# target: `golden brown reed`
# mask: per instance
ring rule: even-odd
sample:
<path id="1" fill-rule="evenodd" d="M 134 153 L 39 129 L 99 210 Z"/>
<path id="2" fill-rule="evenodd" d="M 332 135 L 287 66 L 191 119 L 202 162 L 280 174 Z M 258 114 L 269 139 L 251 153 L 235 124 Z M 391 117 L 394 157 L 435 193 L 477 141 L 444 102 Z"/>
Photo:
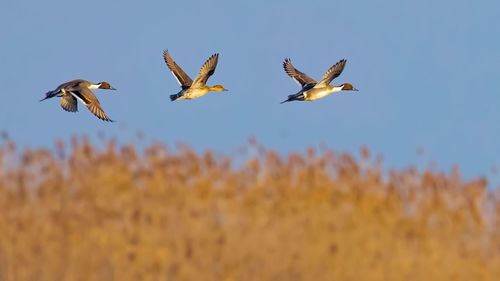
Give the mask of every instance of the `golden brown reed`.
<path id="1" fill-rule="evenodd" d="M 284 157 L 253 142 L 247 149 L 255 153 L 243 165 L 234 165 L 234 159 L 215 155 L 210 150 L 200 155 L 185 147 L 172 152 L 161 145 L 152 145 L 140 153 L 131 145 L 118 146 L 111 141 L 103 148 L 97 148 L 84 139 L 73 141 L 69 148 L 59 141 L 53 151 L 43 149 L 18 152 L 12 142 L 0 145 L 0 280 L 298 280 L 497 280 L 500 275 L 500 201 L 482 179 L 464 183 L 457 169 L 450 174 L 411 169 L 383 173 L 381 161 L 372 159 L 369 150 L 363 147 L 359 158 L 326 150 L 320 152 L 310 149 L 304 154 L 292 153 Z"/>

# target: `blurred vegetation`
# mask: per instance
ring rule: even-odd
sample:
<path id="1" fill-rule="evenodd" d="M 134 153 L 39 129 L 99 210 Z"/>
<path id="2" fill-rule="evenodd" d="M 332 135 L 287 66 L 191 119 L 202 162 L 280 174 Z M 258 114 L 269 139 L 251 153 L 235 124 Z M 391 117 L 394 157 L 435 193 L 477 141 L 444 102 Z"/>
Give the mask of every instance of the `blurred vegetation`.
<path id="1" fill-rule="evenodd" d="M 84 138 L 73 140 L 69 143 L 57 142 L 54 149 L 18 150 L 13 142 L 7 141 L 0 147 L 0 280 L 305 280 L 500 280 L 500 197 L 497 190 L 488 190 L 486 178 L 465 182 L 456 168 L 448 174 L 410 168 L 402 171 L 385 171 L 381 162 L 364 147 L 357 156 L 324 150 L 281 155 L 252 141 L 246 148 L 246 159 L 237 164 L 235 158 L 217 155 L 210 151 L 196 153 L 186 147 L 170 150 L 162 145 L 152 145 L 140 152 L 131 145 L 117 145 L 112 141 L 98 148 Z"/>

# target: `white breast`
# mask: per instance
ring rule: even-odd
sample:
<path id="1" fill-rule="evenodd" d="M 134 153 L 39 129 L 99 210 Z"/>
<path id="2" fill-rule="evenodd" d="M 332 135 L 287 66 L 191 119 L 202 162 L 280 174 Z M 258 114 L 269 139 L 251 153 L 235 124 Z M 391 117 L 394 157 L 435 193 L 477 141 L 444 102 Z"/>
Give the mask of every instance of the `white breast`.
<path id="1" fill-rule="evenodd" d="M 333 89 L 332 93 L 338 92 L 342 91 L 343 87 L 338 86 L 334 86 Z"/>

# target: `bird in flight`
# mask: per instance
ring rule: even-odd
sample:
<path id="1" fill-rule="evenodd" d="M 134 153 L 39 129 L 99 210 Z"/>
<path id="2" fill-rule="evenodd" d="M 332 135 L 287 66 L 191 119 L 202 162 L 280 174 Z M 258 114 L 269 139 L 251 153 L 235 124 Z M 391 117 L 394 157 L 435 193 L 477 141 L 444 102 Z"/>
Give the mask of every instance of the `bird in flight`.
<path id="1" fill-rule="evenodd" d="M 164 60 L 167 66 L 181 86 L 181 91 L 176 94 L 170 95 L 171 101 L 186 99 L 194 99 L 202 96 L 211 91 L 221 92 L 222 91 L 228 91 L 221 85 L 207 86 L 206 84 L 209 77 L 213 75 L 217 65 L 219 54 L 214 54 L 208 58 L 201 68 L 198 75 L 193 81 L 172 58 L 169 52 L 166 49 L 163 53 Z"/>
<path id="2" fill-rule="evenodd" d="M 282 103 L 293 101 L 313 101 L 324 97 L 332 93 L 349 90 L 354 91 L 359 91 L 351 85 L 353 84 L 345 83 L 338 86 L 330 85 L 331 82 L 342 73 L 346 63 L 344 58 L 329 68 L 319 82 L 316 81 L 304 73 L 295 68 L 292 64 L 291 59 L 286 58 L 283 63 L 283 67 L 286 73 L 292 78 L 301 86 L 301 90 L 297 93 L 289 96 Z"/>
<path id="3" fill-rule="evenodd" d="M 76 79 L 59 85 L 55 90 L 46 93 L 46 97 L 39 101 L 41 101 L 55 97 L 60 97 L 60 105 L 65 111 L 72 112 L 78 112 L 78 107 L 77 100 L 81 101 L 90 111 L 93 114 L 100 119 L 105 121 L 114 122 L 106 114 L 103 110 L 97 98 L 91 90 L 94 89 L 99 89 L 116 90 L 107 82 L 102 82 L 95 84 L 89 81 L 81 79 Z"/>

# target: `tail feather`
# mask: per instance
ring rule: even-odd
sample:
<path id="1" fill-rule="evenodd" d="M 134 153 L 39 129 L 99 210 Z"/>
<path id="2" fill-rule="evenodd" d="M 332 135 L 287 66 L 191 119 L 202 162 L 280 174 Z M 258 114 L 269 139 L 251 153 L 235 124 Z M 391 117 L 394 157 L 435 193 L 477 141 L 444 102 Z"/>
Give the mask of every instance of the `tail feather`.
<path id="1" fill-rule="evenodd" d="M 172 101 L 174 101 L 178 99 L 183 95 L 179 93 L 177 94 L 170 95 L 171 102 Z"/>
<path id="2" fill-rule="evenodd" d="M 281 104 L 292 101 L 292 98 L 291 100 L 289 96 L 288 99 L 281 102 L 280 104 Z"/>
<path id="3" fill-rule="evenodd" d="M 41 98 L 40 102 L 53 97 L 57 95 L 57 93 L 53 91 L 49 91 L 44 95 L 46 95 L 42 100 Z"/>
<path id="4" fill-rule="evenodd" d="M 288 98 L 280 103 L 281 104 L 292 101 L 300 101 L 304 100 L 303 94 L 301 93 L 296 93 L 298 94 L 288 95 Z"/>

